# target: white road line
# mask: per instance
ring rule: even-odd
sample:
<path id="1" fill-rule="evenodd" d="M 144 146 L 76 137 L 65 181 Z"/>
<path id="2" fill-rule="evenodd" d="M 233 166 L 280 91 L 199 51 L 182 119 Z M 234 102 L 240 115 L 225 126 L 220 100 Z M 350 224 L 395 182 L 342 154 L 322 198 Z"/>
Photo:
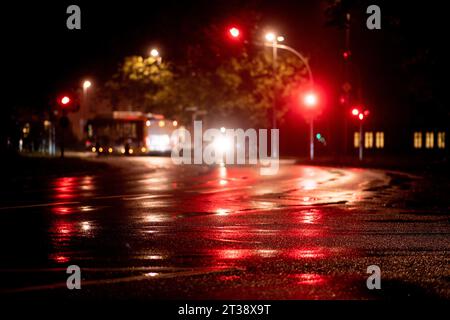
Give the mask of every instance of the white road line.
<path id="1" fill-rule="evenodd" d="M 62 205 L 77 204 L 81 203 L 79 202 L 58 202 L 54 203 L 37 204 L 29 205 L 14 206 L 4 207 L 0 207 L 0 211 L 1 210 L 20 209 L 38 207 L 45 207 Z"/>

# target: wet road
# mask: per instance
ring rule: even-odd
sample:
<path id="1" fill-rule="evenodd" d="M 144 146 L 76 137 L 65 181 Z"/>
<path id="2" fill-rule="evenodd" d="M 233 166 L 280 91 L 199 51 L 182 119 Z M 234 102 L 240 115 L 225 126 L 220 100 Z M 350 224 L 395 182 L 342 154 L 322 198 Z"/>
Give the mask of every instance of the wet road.
<path id="1" fill-rule="evenodd" d="M 169 158 L 150 157 L 95 159 L 111 164 L 111 169 L 94 175 L 70 176 L 40 180 L 30 179 L 13 186 L 3 192 L 0 210 L 2 232 L 0 238 L 1 261 L 0 268 L 1 294 L 12 298 L 105 299 L 333 299 L 450 298 L 449 273 L 450 225 L 447 213 L 406 209 L 401 206 L 419 180 L 406 174 L 365 169 L 344 169 L 283 164 L 276 176 L 260 176 L 258 168 L 240 167 L 173 166 Z M 82 273 L 82 290 L 67 290 L 66 285 L 66 267 L 78 264 Z M 366 268 L 371 265 L 379 265 L 382 273 L 382 290 L 368 290 L 366 286 Z"/>

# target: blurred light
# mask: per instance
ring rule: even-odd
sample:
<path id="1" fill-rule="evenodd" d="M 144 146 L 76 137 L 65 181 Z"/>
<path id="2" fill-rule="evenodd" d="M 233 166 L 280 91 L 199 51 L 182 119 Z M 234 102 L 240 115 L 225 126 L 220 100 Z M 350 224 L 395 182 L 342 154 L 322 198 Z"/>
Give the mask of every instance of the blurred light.
<path id="1" fill-rule="evenodd" d="M 67 96 L 63 96 L 61 99 L 61 103 L 62 105 L 66 105 L 70 103 L 71 101 L 71 99 Z"/>
<path id="2" fill-rule="evenodd" d="M 357 108 L 353 108 L 355 109 L 352 109 L 352 115 L 357 116 L 359 114 L 359 110 Z"/>
<path id="3" fill-rule="evenodd" d="M 322 137 L 323 136 L 319 133 L 318 134 L 317 132 L 316 137 L 319 141 Z"/>
<path id="4" fill-rule="evenodd" d="M 221 127 L 220 130 L 223 134 L 224 133 L 226 132 L 226 128 L 225 127 Z"/>
<path id="5" fill-rule="evenodd" d="M 149 120 L 146 121 L 146 125 L 147 127 L 151 126 L 151 121 Z"/>
<path id="6" fill-rule="evenodd" d="M 92 84 L 89 80 L 87 80 L 83 82 L 83 88 L 86 89 L 90 88 Z"/>
<path id="7" fill-rule="evenodd" d="M 113 152 L 113 148 L 110 147 L 108 150 L 109 153 L 112 153 Z"/>
<path id="8" fill-rule="evenodd" d="M 275 34 L 271 32 L 270 32 L 265 35 L 265 39 L 269 42 L 273 42 L 276 38 Z"/>
<path id="9" fill-rule="evenodd" d="M 178 124 L 178 123 L 175 119 L 172 123 L 175 128 Z"/>
<path id="10" fill-rule="evenodd" d="M 234 27 L 233 27 L 229 29 L 229 34 L 232 36 L 230 37 L 237 38 L 240 36 L 240 30 L 238 28 Z"/>
<path id="11" fill-rule="evenodd" d="M 161 120 L 162 121 L 158 121 L 160 122 L 158 123 L 160 127 L 164 127 L 165 125 L 165 121 Z"/>
<path id="12" fill-rule="evenodd" d="M 129 154 L 133 154 L 134 151 L 131 147 L 129 150 Z"/>
<path id="13" fill-rule="evenodd" d="M 349 51 L 344 51 L 343 53 L 343 57 L 344 59 L 348 59 L 351 55 L 351 52 Z"/>
<path id="14" fill-rule="evenodd" d="M 368 116 L 370 112 L 368 111 L 370 110 L 365 110 L 364 113 L 365 116 Z"/>
<path id="15" fill-rule="evenodd" d="M 282 36 L 278 36 L 277 39 L 278 42 L 282 42 L 286 39 Z"/>
<path id="16" fill-rule="evenodd" d="M 103 152 L 103 148 L 101 147 L 97 150 L 101 153 Z"/>
<path id="17" fill-rule="evenodd" d="M 227 216 L 229 211 L 226 209 L 217 209 L 216 211 L 216 215 L 221 216 Z"/>
<path id="18" fill-rule="evenodd" d="M 224 154 L 231 150 L 233 146 L 231 139 L 224 136 L 223 136 L 216 138 L 213 142 L 214 151 L 220 154 Z"/>
<path id="19" fill-rule="evenodd" d="M 306 106 L 312 107 L 317 105 L 317 95 L 313 93 L 307 93 L 304 98 L 304 102 Z"/>
<path id="20" fill-rule="evenodd" d="M 89 223 L 90 222 L 84 221 L 86 222 L 82 222 L 81 225 L 83 231 L 87 231 L 91 229 L 91 227 Z"/>
<path id="21" fill-rule="evenodd" d="M 127 153 L 126 152 L 126 151 L 123 147 L 121 150 L 122 155 L 123 154 Z"/>
<path id="22" fill-rule="evenodd" d="M 141 150 L 142 153 L 144 153 L 148 150 L 144 147 L 142 147 Z"/>
<path id="23" fill-rule="evenodd" d="M 94 146 L 93 148 L 92 146 L 91 151 L 95 153 L 96 152 L 96 148 Z"/>
<path id="24" fill-rule="evenodd" d="M 363 120 L 364 118 L 364 114 L 362 113 L 360 113 L 359 116 L 358 116 L 360 120 Z"/>
<path id="25" fill-rule="evenodd" d="M 151 48 L 150 55 L 155 58 L 159 56 L 159 51 L 157 49 L 153 48 L 152 50 Z"/>

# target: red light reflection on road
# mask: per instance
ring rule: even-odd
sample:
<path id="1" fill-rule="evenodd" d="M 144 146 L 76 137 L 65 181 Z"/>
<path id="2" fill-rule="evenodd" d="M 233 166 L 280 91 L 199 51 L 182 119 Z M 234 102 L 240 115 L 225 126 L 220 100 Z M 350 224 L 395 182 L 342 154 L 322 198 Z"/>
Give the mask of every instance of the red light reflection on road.
<path id="1" fill-rule="evenodd" d="M 70 214 L 74 211 L 73 208 L 64 206 L 55 206 L 57 207 L 52 207 L 52 212 L 58 215 L 65 215 Z"/>
<path id="2" fill-rule="evenodd" d="M 315 209 L 310 209 L 312 210 L 304 210 L 300 212 L 300 218 L 302 223 L 308 224 L 312 224 L 316 223 L 322 218 L 322 214 L 319 210 Z"/>
<path id="3" fill-rule="evenodd" d="M 323 249 L 321 248 L 315 248 L 307 249 L 303 248 L 301 249 L 292 249 L 287 251 L 287 255 L 289 258 L 296 259 L 320 259 L 325 257 L 326 255 Z"/>
<path id="4" fill-rule="evenodd" d="M 326 280 L 324 276 L 317 274 L 303 273 L 305 274 L 294 274 L 289 276 L 290 278 L 294 278 L 295 279 L 297 284 L 304 285 L 316 285 L 321 284 L 326 282 Z"/>
<path id="5" fill-rule="evenodd" d="M 58 263 L 67 263 L 69 260 L 69 258 L 65 256 L 59 255 L 53 255 L 52 257 L 51 255 L 51 260 L 52 260 Z"/>

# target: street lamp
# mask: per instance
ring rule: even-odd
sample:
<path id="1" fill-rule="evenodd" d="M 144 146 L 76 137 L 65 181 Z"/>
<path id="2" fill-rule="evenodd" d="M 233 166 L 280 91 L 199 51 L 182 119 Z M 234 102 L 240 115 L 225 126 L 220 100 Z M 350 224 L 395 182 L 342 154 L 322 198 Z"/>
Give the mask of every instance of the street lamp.
<path id="1" fill-rule="evenodd" d="M 357 117 L 359 121 L 359 160 L 362 161 L 363 159 L 363 141 L 364 143 L 363 136 L 363 122 L 365 118 L 369 115 L 369 110 L 366 110 L 362 111 L 362 108 L 355 108 L 357 107 L 353 108 L 351 112 L 352 116 Z"/>
<path id="2" fill-rule="evenodd" d="M 86 90 L 91 87 L 92 84 L 89 80 L 85 80 L 83 83 L 83 89 Z"/>
<path id="3" fill-rule="evenodd" d="M 156 58 L 160 56 L 160 55 L 159 51 L 155 48 L 152 48 L 150 51 L 150 56 L 154 58 Z"/>
<path id="4" fill-rule="evenodd" d="M 271 32 L 269 32 L 265 34 L 265 38 L 267 45 L 272 47 L 272 54 L 273 72 L 273 76 L 275 80 L 276 78 L 277 54 L 277 50 L 278 46 L 277 45 L 278 39 L 280 39 L 284 40 L 284 37 L 275 35 L 275 33 Z M 273 110 L 273 129 L 276 129 L 277 125 L 276 112 L 276 101 L 274 101 Z"/>
<path id="5" fill-rule="evenodd" d="M 309 92 L 304 95 L 303 100 L 303 104 L 309 109 L 314 109 L 317 107 L 318 101 L 318 97 L 316 93 L 313 92 Z M 315 110 L 309 110 L 311 111 L 310 118 L 310 161 L 314 160 L 314 114 L 313 114 Z"/>

